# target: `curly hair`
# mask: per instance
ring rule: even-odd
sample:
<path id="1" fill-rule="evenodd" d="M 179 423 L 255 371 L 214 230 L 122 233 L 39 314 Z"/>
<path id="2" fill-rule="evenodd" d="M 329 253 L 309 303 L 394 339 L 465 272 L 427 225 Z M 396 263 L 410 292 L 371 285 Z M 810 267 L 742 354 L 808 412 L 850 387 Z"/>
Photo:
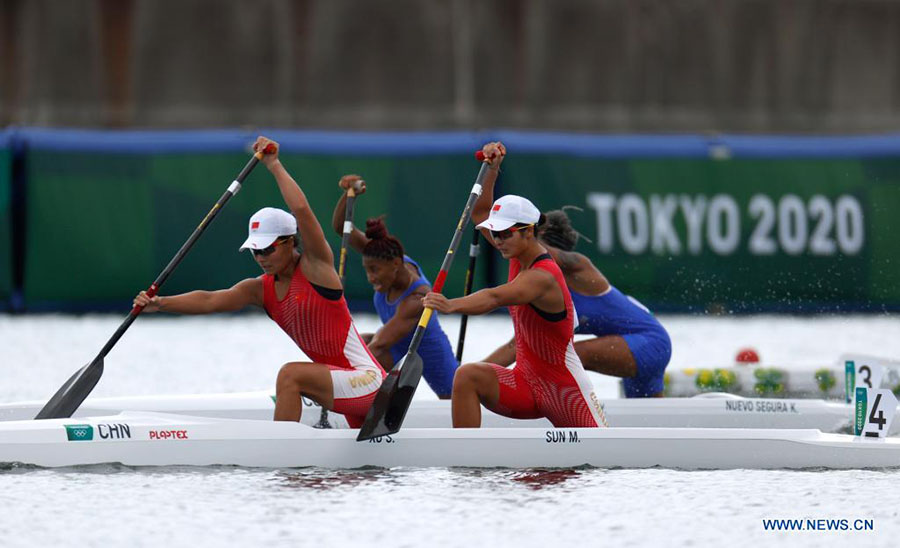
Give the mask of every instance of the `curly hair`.
<path id="1" fill-rule="evenodd" d="M 560 210 L 554 210 L 546 212 L 547 223 L 542 227 L 540 238 L 552 246 L 565 251 L 571 251 L 575 248 L 578 238 L 578 234 L 571 225 L 571 221 L 564 211 Z"/>
<path id="2" fill-rule="evenodd" d="M 365 233 L 369 241 L 365 246 L 362 251 L 363 256 L 377 259 L 390 260 L 404 257 L 404 249 L 400 241 L 396 238 L 388 233 L 387 229 L 384 223 L 383 218 L 379 217 L 366 220 L 366 229 Z"/>

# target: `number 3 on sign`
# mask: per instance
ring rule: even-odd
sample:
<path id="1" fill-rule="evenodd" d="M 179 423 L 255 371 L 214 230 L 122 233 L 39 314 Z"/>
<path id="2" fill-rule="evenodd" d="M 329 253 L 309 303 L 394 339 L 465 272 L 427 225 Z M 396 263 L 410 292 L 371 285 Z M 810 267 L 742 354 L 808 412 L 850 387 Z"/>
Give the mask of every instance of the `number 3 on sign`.
<path id="1" fill-rule="evenodd" d="M 855 434 L 864 438 L 881 438 L 888 435 L 898 402 L 891 390 L 887 389 L 870 389 L 863 387 L 857 387 L 856 392 Z"/>
<path id="2" fill-rule="evenodd" d="M 885 368 L 881 361 L 877 359 L 860 356 L 848 355 L 845 363 L 846 385 L 846 402 L 851 403 L 855 395 L 855 389 L 859 387 L 875 388 L 876 389 L 881 387 L 881 383 Z"/>

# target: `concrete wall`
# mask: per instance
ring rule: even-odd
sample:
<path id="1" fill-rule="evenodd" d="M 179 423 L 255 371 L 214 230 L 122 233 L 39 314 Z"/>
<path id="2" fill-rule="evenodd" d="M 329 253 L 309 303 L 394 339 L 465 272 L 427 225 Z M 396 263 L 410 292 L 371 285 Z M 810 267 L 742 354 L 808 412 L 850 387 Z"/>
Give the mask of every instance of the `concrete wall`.
<path id="1" fill-rule="evenodd" d="M 0 0 L 0 124 L 106 127 L 214 127 L 231 126 L 328 127 L 352 129 L 508 127 L 594 131 L 704 131 L 845 133 L 900 129 L 900 0 L 405 0 L 26 0 Z"/>

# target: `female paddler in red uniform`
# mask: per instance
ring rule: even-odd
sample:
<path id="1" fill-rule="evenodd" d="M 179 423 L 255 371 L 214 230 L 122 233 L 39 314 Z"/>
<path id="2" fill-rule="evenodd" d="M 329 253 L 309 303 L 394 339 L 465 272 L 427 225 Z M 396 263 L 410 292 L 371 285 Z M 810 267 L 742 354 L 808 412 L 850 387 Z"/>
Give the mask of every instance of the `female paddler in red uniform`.
<path id="1" fill-rule="evenodd" d="M 239 249 L 249 249 L 265 274 L 240 281 L 231 288 L 217 291 L 196 291 L 174 296 L 157 296 L 150 299 L 142 291 L 133 302 L 144 307 L 144 312 L 162 311 L 185 314 L 200 314 L 240 310 L 249 305 L 260 306 L 291 337 L 312 362 L 291 362 L 283 365 L 277 377 L 275 420 L 299 421 L 302 409 L 301 395 L 309 397 L 326 408 L 345 415 L 351 427 L 358 427 L 362 422 L 386 373 L 370 352 L 356 330 L 345 300 L 331 249 L 305 195 L 278 159 L 278 143 L 259 136 L 253 147 L 254 151 L 267 150 L 267 146 L 274 145 L 275 152 L 263 155 L 262 161 L 273 175 L 291 214 L 276 208 L 264 208 L 250 217 L 248 238 Z M 303 249 L 298 249 L 298 227 Z"/>
<path id="2" fill-rule="evenodd" d="M 602 408 L 573 345 L 574 307 L 561 270 L 535 236 L 545 217 L 527 198 L 511 195 L 503 196 L 491 205 L 494 182 L 505 152 L 502 143 L 489 143 L 482 150 L 495 173 L 485 178 L 483 192 L 473 208 L 472 218 L 488 240 L 510 261 L 508 283 L 494 288 L 485 289 L 462 298 L 448 299 L 437 293 L 430 293 L 422 300 L 426 306 L 443 313 L 483 314 L 503 306 L 508 306 L 514 325 L 517 363 L 513 370 L 492 363 L 472 363 L 461 366 L 455 375 L 452 393 L 452 415 L 454 427 L 479 427 L 481 423 L 480 403 L 493 412 L 517 419 L 547 418 L 557 427 L 590 427 L 605 426 Z"/>

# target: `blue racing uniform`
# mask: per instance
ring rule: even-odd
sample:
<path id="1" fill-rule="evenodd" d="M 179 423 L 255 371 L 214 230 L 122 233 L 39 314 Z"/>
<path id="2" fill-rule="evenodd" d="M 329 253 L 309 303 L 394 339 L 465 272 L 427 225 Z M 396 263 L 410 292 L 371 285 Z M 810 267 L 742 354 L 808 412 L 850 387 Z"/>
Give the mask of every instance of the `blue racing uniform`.
<path id="1" fill-rule="evenodd" d="M 438 396 L 447 396 L 451 394 L 454 375 L 458 365 L 448 339 L 441 327 L 438 318 L 438 313 L 433 313 L 430 319 L 417 352 L 423 361 L 423 376 L 430 387 Z M 375 307 L 383 323 L 387 323 L 395 314 L 400 303 L 420 286 L 431 285 L 418 264 L 408 256 L 404 256 L 404 262 L 415 266 L 419 276 L 395 301 L 388 301 L 387 294 L 376 292 L 373 299 Z M 407 353 L 413 336 L 414 330 L 389 348 L 396 365 Z"/>
<path id="2" fill-rule="evenodd" d="M 663 376 L 671 355 L 671 341 L 667 332 L 647 308 L 634 298 L 626 295 L 611 285 L 607 292 L 597 296 L 586 296 L 571 290 L 571 294 L 579 323 L 575 330 L 575 334 L 589 334 L 597 336 L 619 335 L 624 338 L 636 362 L 638 371 L 635 377 L 622 379 L 627 398 L 652 396 L 663 391 Z"/>

